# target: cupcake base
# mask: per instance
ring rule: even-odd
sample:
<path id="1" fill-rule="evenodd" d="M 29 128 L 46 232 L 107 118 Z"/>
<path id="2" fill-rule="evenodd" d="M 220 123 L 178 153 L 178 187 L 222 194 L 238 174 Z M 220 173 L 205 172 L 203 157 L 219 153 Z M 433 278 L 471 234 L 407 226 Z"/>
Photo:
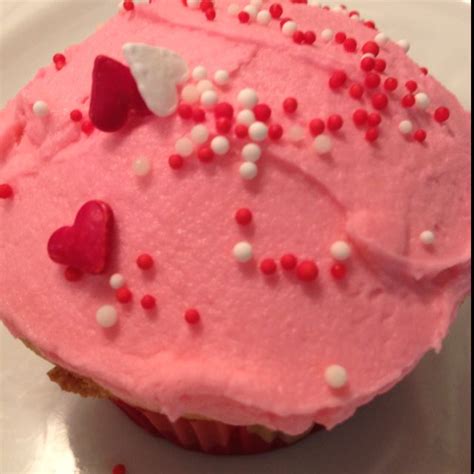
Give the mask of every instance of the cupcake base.
<path id="1" fill-rule="evenodd" d="M 198 451 L 215 455 L 248 455 L 262 453 L 289 446 L 294 444 L 314 431 L 321 430 L 322 426 L 318 426 L 299 436 L 291 436 L 261 427 L 234 426 L 215 421 L 181 418 L 173 423 L 164 415 L 133 407 L 120 400 L 114 399 L 113 401 L 130 419 L 153 435 L 163 438 L 187 450 Z"/>

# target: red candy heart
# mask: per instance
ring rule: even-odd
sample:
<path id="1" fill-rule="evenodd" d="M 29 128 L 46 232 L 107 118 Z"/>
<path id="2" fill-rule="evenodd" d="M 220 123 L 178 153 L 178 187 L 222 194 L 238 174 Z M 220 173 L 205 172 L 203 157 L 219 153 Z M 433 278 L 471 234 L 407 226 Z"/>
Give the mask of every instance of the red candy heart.
<path id="1" fill-rule="evenodd" d="M 101 201 L 90 201 L 83 205 L 77 214 L 73 227 L 63 227 L 54 232 L 48 243 L 48 254 L 53 261 L 60 264 L 69 266 L 86 273 L 97 274 L 104 272 L 110 251 L 114 217 L 112 210 L 107 204 Z"/>
<path id="2" fill-rule="evenodd" d="M 142 98 L 138 90 L 136 82 L 131 73 L 130 69 L 119 62 L 106 56 L 101 55 L 96 57 L 94 65 L 90 107 L 89 114 L 91 120 L 96 128 L 105 132 L 113 132 L 118 130 L 125 125 L 130 110 L 134 110 L 143 116 L 151 113 Z"/>

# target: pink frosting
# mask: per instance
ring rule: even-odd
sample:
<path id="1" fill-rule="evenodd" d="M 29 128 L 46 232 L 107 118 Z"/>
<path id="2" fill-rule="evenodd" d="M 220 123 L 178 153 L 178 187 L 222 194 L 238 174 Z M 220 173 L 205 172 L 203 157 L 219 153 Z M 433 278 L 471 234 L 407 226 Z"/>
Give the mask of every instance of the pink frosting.
<path id="1" fill-rule="evenodd" d="M 438 349 L 470 284 L 469 188 L 470 118 L 456 99 L 431 76 L 425 76 L 397 45 L 390 43 L 380 53 L 388 62 L 387 74 L 397 77 L 402 85 L 413 78 L 432 100 L 427 112 L 403 109 L 399 104 L 403 86 L 393 96 L 382 123 L 378 143 L 369 144 L 350 118 L 357 107 L 372 108 L 365 98 L 360 104 L 345 93 L 334 93 L 327 85 L 332 70 L 343 68 L 352 80 L 363 81 L 358 54 L 347 53 L 342 46 L 318 40 L 313 47 L 296 45 L 281 33 L 277 21 L 267 26 L 243 24 L 227 14 L 228 1 L 220 1 L 215 22 L 207 22 L 202 12 L 185 8 L 180 0 L 164 0 L 119 14 L 82 44 L 66 50 L 67 66 L 58 72 L 53 65 L 41 70 L 0 115 L 0 182 L 12 184 L 15 198 L 0 202 L 0 317 L 14 335 L 32 342 L 49 360 L 95 381 L 129 403 L 166 414 L 172 419 L 194 413 L 232 424 L 261 424 L 293 434 L 301 433 L 315 422 L 330 428 L 351 416 L 358 407 L 399 382 L 429 349 Z M 239 175 L 241 140 L 231 139 L 231 153 L 205 166 L 192 156 L 181 171 L 172 171 L 167 162 L 177 139 L 189 133 L 192 125 L 174 115 L 164 120 L 153 116 L 131 121 L 124 130 L 111 134 L 94 131 L 89 137 L 68 117 L 72 109 L 87 111 L 94 57 L 102 53 L 125 62 L 120 49 L 126 42 L 141 42 L 175 50 L 193 67 L 202 64 L 212 73 L 218 69 L 231 71 L 231 86 L 219 91 L 220 98 L 236 104 L 236 94 L 245 87 L 252 87 L 273 110 L 273 119 L 286 129 L 338 112 L 346 119 L 342 131 L 333 136 L 332 156 L 323 159 L 314 152 L 309 132 L 302 143 L 265 142 L 257 180 L 245 183 Z M 59 227 L 71 224 L 80 206 L 91 199 L 105 200 L 115 212 L 117 234 L 107 275 L 85 277 L 77 284 L 65 281 L 62 268 L 49 260 L 46 247 L 50 235 Z M 375 37 L 375 31 L 336 13 L 284 2 L 285 15 L 294 18 L 302 29 L 345 31 L 361 44 Z M 305 284 L 284 270 L 270 278 L 260 273 L 257 262 L 266 257 L 278 258 L 286 252 L 317 261 L 321 271 L 316 283 Z M 348 240 L 353 248 L 346 280 L 337 283 L 329 274 L 333 261 L 329 251 L 333 241 Z M 107 278 L 117 271 L 125 276 L 135 302 L 125 306 L 117 303 Z M 346 368 L 350 382 L 344 390 L 334 391 L 325 383 L 325 369 L 335 363 Z M 429 133 L 424 145 L 401 136 L 397 124 L 408 118 Z M 119 323 L 110 330 L 98 326 L 94 313 L 105 304 L 116 305 Z M 253 244 L 255 260 L 242 266 L 231 255 L 235 243 L 245 240 Z M 142 179 L 132 175 L 131 162 L 142 155 L 153 161 L 152 175 Z M 252 209 L 255 222 L 248 228 L 237 226 L 233 215 L 240 206 Z M 145 252 L 155 256 L 156 270 L 145 273 L 134 264 L 138 255 Z M 285 115 L 280 104 L 289 95 L 298 98 L 300 108 L 294 117 Z M 443 105 L 452 110 L 449 121 L 442 126 L 431 118 L 435 107 Z M 144 312 L 139 303 L 142 294 L 156 295 L 158 311 Z M 199 310 L 202 322 L 196 326 L 187 325 L 182 315 L 190 306 Z M 34 117 L 32 103 L 43 99 L 51 108 L 48 117 Z M 430 248 L 420 242 L 419 234 L 426 229 L 435 231 L 437 241 Z M 208 127 L 215 127 L 208 113 Z"/>

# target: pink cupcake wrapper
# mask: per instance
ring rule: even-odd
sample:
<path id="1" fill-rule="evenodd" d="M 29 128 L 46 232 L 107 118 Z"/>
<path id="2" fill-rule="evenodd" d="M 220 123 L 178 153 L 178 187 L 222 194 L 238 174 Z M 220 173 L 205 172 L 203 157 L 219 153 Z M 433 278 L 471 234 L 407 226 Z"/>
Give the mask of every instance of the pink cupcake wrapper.
<path id="1" fill-rule="evenodd" d="M 155 436 L 161 437 L 187 450 L 200 451 L 208 454 L 229 455 L 244 455 L 262 453 L 288 446 L 294 444 L 302 438 L 292 438 L 276 434 L 270 442 L 265 440 L 246 426 L 234 426 L 215 421 L 201 420 L 196 420 L 181 418 L 173 423 L 164 415 L 131 406 L 120 400 L 112 401 L 137 424 Z M 321 429 L 320 425 L 315 427 L 312 431 Z"/>

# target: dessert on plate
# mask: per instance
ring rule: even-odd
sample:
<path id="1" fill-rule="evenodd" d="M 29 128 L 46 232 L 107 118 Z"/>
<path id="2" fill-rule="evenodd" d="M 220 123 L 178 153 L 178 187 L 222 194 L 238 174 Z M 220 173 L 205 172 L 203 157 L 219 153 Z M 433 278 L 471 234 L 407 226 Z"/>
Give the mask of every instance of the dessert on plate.
<path id="1" fill-rule="evenodd" d="M 357 408 L 396 385 L 430 349 L 438 350 L 470 286 L 470 115 L 430 73 L 407 56 L 408 41 L 391 41 L 374 23 L 343 7 L 331 10 L 312 1 L 158 0 L 142 5 L 125 0 L 119 13 L 82 43 L 59 53 L 0 113 L 0 318 L 13 335 L 55 366 L 48 375 L 66 391 L 112 400 L 141 426 L 184 447 L 212 453 L 255 453 L 291 444 L 316 428 L 330 429 L 351 417 Z"/>

